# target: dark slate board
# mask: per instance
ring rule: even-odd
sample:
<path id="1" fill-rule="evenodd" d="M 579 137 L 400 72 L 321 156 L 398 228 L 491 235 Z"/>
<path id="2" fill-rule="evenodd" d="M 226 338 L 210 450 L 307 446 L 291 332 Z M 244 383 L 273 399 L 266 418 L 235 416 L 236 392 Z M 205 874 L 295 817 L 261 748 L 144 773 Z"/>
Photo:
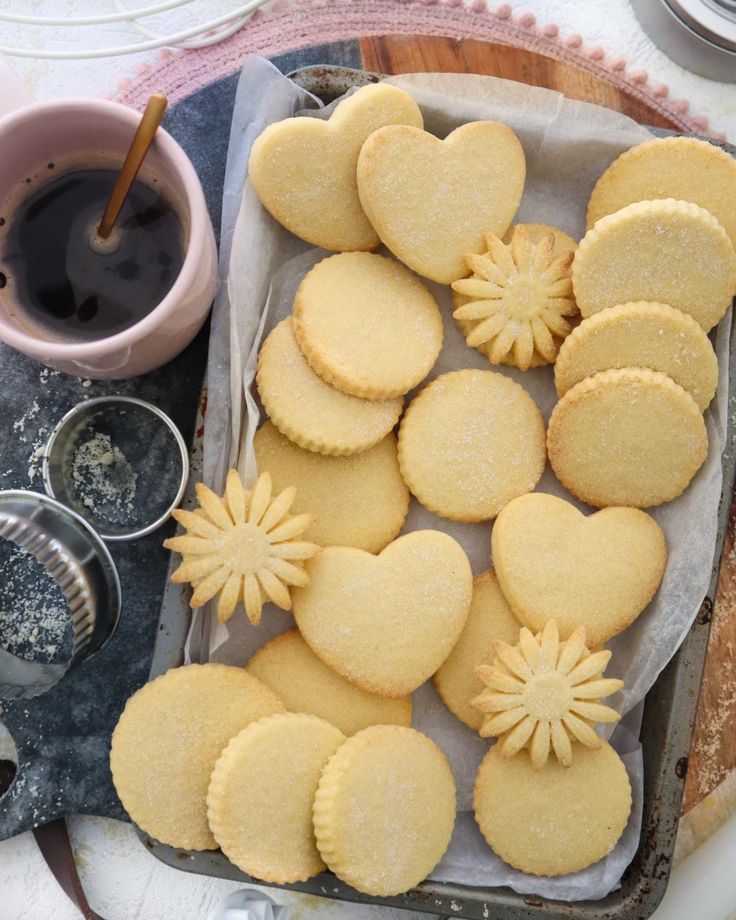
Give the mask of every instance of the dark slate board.
<path id="1" fill-rule="evenodd" d="M 173 521 L 157 532 L 136 542 L 110 546 L 119 571 L 123 593 L 123 614 L 116 634 L 104 650 L 65 677 L 55 688 L 32 700 L 0 701 L 0 718 L 12 734 L 18 750 L 19 769 L 11 789 L 0 800 L 0 840 L 60 817 L 75 814 L 90 814 L 127 819 L 112 786 L 108 763 L 110 735 L 127 698 L 148 679 L 169 555 L 161 541 L 173 531 Z M 118 394 L 134 395 L 155 403 L 172 416 L 189 444 L 192 440 L 197 406 L 206 363 L 207 329 L 175 360 L 156 372 L 128 381 L 94 381 L 85 387 L 80 379 L 52 373 L 6 346 L 0 345 L 0 489 L 22 488 L 43 491 L 39 462 L 31 457 L 59 418 L 84 397 Z M 219 230 L 222 190 L 232 111 L 238 78 L 236 74 L 209 85 L 171 108 L 164 125 L 190 156 L 202 182 L 214 226 Z M 339 42 L 284 55 L 273 61 L 285 73 L 306 65 L 322 63 L 359 67 L 361 63 L 357 42 Z M 25 416 L 24 425 L 13 425 Z"/>

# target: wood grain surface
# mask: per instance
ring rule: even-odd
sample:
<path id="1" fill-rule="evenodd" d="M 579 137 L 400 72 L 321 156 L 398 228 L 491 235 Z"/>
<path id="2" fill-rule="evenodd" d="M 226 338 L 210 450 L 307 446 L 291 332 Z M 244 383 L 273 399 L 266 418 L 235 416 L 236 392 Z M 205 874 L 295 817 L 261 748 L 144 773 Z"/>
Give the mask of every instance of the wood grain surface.
<path id="1" fill-rule="evenodd" d="M 382 36 L 361 38 L 360 45 L 364 68 L 385 73 L 426 72 L 468 72 L 492 75 L 561 91 L 571 98 L 600 104 L 621 112 L 642 123 L 673 129 L 675 125 L 639 97 L 634 89 L 623 91 L 594 75 L 563 62 L 511 46 L 428 36 Z M 735 510 L 732 514 L 711 633 L 705 677 L 701 694 L 686 787 L 683 811 L 688 810 L 713 790 L 736 764 L 736 615 L 736 542 L 734 538 Z"/>

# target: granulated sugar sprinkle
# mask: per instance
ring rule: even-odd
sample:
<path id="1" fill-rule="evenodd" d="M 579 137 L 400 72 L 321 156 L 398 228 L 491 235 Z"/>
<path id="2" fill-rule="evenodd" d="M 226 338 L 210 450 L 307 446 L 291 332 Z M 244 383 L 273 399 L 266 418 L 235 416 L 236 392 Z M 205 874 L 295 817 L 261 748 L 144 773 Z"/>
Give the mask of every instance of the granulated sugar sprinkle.
<path id="1" fill-rule="evenodd" d="M 95 432 L 77 447 L 72 462 L 72 477 L 78 501 L 96 516 L 118 521 L 121 512 L 129 514 L 133 511 L 138 476 L 119 447 L 113 444 L 109 434 Z"/>

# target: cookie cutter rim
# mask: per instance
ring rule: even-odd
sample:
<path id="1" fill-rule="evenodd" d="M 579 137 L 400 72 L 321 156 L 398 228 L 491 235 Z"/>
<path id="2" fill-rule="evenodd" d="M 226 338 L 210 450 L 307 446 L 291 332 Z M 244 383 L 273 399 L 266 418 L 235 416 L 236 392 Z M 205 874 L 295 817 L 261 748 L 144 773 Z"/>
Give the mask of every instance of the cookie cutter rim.
<path id="1" fill-rule="evenodd" d="M 61 589 L 72 624 L 74 638 L 72 652 L 67 662 L 45 663 L 22 658 L 0 647 L 0 700 L 27 699 L 44 693 L 56 684 L 74 667 L 103 649 L 113 637 L 120 619 L 122 604 L 122 592 L 118 573 L 110 552 L 100 536 L 86 520 L 54 498 L 36 492 L 21 490 L 0 491 L 0 536 L 31 553 L 44 567 Z"/>
<path id="2" fill-rule="evenodd" d="M 53 428 L 45 446 L 42 461 L 42 476 L 46 493 L 56 500 L 60 500 L 53 484 L 52 462 L 54 449 L 61 441 L 62 436 L 76 418 L 87 412 L 92 407 L 102 407 L 106 404 L 123 404 L 134 405 L 150 412 L 166 425 L 177 445 L 182 468 L 179 486 L 173 499 L 161 515 L 143 527 L 123 532 L 108 533 L 97 527 L 95 523 L 80 515 L 105 542 L 124 542 L 134 540 L 150 534 L 161 527 L 169 518 L 172 512 L 182 501 L 189 478 L 189 451 L 181 433 L 171 418 L 157 406 L 145 400 L 136 397 L 111 395 L 97 397 L 79 402 L 64 414 Z"/>

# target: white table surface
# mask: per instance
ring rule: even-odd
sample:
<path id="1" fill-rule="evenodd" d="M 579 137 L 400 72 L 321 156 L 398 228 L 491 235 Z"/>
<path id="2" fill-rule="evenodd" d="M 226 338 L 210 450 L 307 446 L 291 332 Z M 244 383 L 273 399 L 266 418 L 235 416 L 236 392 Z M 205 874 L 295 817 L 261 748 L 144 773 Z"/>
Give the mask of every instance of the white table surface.
<path id="1" fill-rule="evenodd" d="M 93 908 L 106 920 L 203 920 L 222 897 L 241 886 L 235 883 L 192 875 L 166 867 L 149 855 L 128 825 L 113 820 L 82 817 L 69 820 L 72 842 L 83 885 Z M 736 86 L 715 83 L 690 74 L 666 58 L 642 32 L 626 0 L 526 0 L 513 4 L 515 12 L 534 11 L 539 24 L 557 23 L 563 36 L 579 32 L 587 44 L 603 46 L 607 53 L 624 57 L 631 67 L 647 69 L 652 83 L 668 83 L 671 98 L 688 98 L 693 114 L 708 116 L 713 129 L 724 132 L 732 142 L 736 136 Z M 4 920 L 78 920 L 79 914 L 56 884 L 30 833 L 0 843 L 0 917 Z M 158 52 L 90 61 L 12 60 L 14 68 L 37 98 L 111 94 L 122 76 L 132 75 L 140 61 L 155 61 Z M 52 49 L 105 46 L 136 41 L 136 32 L 127 24 L 110 24 L 92 29 L 57 29 L 0 24 L 0 44 Z M 349 905 L 300 894 L 276 891 L 274 899 L 289 906 L 292 920 L 320 917 L 326 920 L 408 920 L 411 916 L 428 919 L 430 915 L 410 915 L 400 911 Z M 0 0 L 0 9 L 44 15 L 77 16 L 114 10 L 112 0 Z M 181 28 L 234 7 L 238 0 L 194 0 L 188 13 L 178 12 L 167 21 Z M 128 7 L 145 5 L 145 0 L 127 0 Z"/>

